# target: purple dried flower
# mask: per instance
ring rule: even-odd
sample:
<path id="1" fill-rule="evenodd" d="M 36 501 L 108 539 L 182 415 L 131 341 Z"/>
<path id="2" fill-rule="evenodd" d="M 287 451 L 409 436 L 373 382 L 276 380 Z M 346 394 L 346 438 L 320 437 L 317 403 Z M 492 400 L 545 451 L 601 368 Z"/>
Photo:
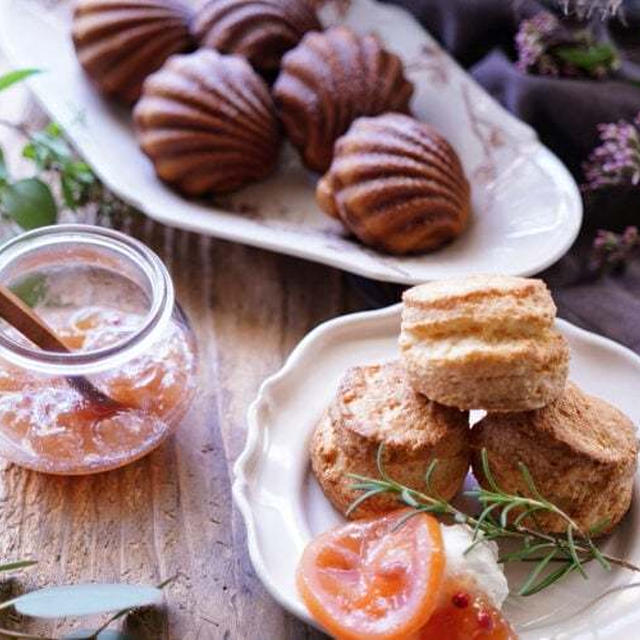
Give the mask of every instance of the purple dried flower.
<path id="1" fill-rule="evenodd" d="M 632 122 L 621 120 L 616 123 L 605 123 L 597 125 L 602 144 L 594 149 L 587 160 L 583 165 L 585 179 L 584 190 L 594 190 L 614 186 L 640 187 L 640 112 Z"/>
<path id="2" fill-rule="evenodd" d="M 543 11 L 521 22 L 515 38 L 515 42 L 518 55 L 516 66 L 520 71 L 525 72 L 535 70 L 545 75 L 559 75 L 559 69 L 552 57 L 547 54 L 548 42 L 560 27 L 560 22 L 552 13 Z"/>
<path id="3" fill-rule="evenodd" d="M 621 234 L 599 229 L 594 240 L 591 258 L 591 267 L 594 271 L 602 273 L 607 271 L 623 269 L 632 259 L 640 254 L 640 234 L 637 227 L 629 226 Z"/>
<path id="4" fill-rule="evenodd" d="M 580 76 L 596 78 L 603 78 L 619 67 L 620 62 L 618 54 L 610 44 L 596 42 L 594 35 L 588 28 L 569 29 L 553 14 L 547 11 L 543 11 L 521 22 L 515 38 L 515 43 L 518 54 L 516 66 L 522 72 L 544 75 L 566 77 L 575 77 Z"/>

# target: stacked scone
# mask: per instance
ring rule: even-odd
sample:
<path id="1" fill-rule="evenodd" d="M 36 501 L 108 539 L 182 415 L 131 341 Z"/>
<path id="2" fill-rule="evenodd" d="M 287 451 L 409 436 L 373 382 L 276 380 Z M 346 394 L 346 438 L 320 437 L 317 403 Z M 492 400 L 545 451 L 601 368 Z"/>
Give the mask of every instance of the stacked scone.
<path id="1" fill-rule="evenodd" d="M 404 293 L 400 342 L 401 362 L 350 370 L 342 382 L 338 394 L 316 429 L 312 444 L 312 467 L 327 496 L 342 513 L 360 493 L 352 487 L 347 473 L 376 477 L 375 452 L 382 443 L 385 466 L 390 476 L 413 489 L 424 490 L 424 473 L 433 458 L 439 461 L 431 489 L 448 499 L 458 491 L 471 464 L 478 483 L 486 485 L 480 453 L 485 449 L 493 477 L 505 492 L 530 496 L 531 490 L 522 473 L 522 464 L 527 467 L 539 492 L 571 516 L 581 531 L 602 533 L 613 529 L 629 508 L 638 450 L 634 425 L 625 415 L 604 401 L 586 394 L 568 380 L 569 343 L 554 326 L 556 309 L 546 285 L 540 280 L 500 276 L 482 275 L 435 282 L 412 288 Z M 563 532 L 567 523 L 552 515 L 541 516 L 529 523 L 544 532 Z M 398 506 L 388 500 L 366 501 L 368 513 L 386 511 Z M 467 411 L 473 409 L 486 410 L 487 415 L 470 429 Z"/>

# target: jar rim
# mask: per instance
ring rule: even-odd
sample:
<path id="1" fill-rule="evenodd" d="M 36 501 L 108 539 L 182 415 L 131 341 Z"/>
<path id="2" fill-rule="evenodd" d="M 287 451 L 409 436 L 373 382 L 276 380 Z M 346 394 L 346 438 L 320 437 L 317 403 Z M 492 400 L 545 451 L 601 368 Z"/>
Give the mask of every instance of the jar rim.
<path id="1" fill-rule="evenodd" d="M 175 293 L 171 278 L 164 264 L 155 252 L 141 242 L 119 231 L 86 224 L 58 224 L 33 230 L 10 239 L 0 246 L 0 275 L 13 262 L 33 252 L 62 243 L 71 243 L 82 246 L 107 249 L 130 261 L 144 277 L 150 292 L 150 306 L 140 326 L 129 335 L 115 344 L 94 350 L 65 353 L 46 351 L 14 339 L 0 331 L 0 355 L 17 365 L 49 373 L 69 376 L 80 375 L 113 367 L 143 352 L 166 326 L 172 316 L 175 300 Z"/>

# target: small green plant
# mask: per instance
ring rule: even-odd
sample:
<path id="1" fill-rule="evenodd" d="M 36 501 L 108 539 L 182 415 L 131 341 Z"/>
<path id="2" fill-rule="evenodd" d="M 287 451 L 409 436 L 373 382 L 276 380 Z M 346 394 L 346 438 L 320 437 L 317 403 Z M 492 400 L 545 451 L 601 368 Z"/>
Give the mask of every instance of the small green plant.
<path id="1" fill-rule="evenodd" d="M 61 211 L 66 209 L 75 212 L 88 205 L 94 206 L 97 220 L 116 217 L 131 212 L 129 207 L 110 193 L 97 178 L 90 166 L 79 158 L 65 139 L 61 127 L 55 123 L 50 123 L 43 130 L 31 131 L 21 125 L 0 119 L 0 125 L 16 131 L 26 139 L 21 155 L 32 163 L 34 174 L 28 177 L 14 178 L 11 174 L 2 149 L 0 147 L 0 217 L 12 221 L 25 230 L 55 223 Z M 0 93 L 40 72 L 35 69 L 15 70 L 0 76 Z"/>

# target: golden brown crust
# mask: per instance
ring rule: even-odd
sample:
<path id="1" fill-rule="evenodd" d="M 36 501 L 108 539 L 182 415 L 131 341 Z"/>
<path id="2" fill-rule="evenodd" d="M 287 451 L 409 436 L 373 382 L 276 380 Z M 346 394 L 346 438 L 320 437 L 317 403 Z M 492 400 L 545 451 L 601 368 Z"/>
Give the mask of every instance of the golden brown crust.
<path id="1" fill-rule="evenodd" d="M 602 533 L 609 531 L 619 522 L 629 508 L 637 463 L 638 445 L 635 426 L 623 413 L 599 398 L 585 394 L 576 385 L 569 383 L 560 398 L 540 410 L 508 414 L 489 414 L 472 429 L 473 472 L 480 483 L 486 486 L 481 460 L 481 449 L 487 449 L 490 470 L 498 485 L 507 492 L 531 495 L 518 467 L 520 461 L 528 468 L 540 493 L 569 514 L 585 532 L 606 520 L 607 524 Z M 567 525 L 557 516 L 543 514 L 536 516 L 535 525 L 549 532 L 562 533 Z"/>
<path id="2" fill-rule="evenodd" d="M 231 191 L 253 181 L 263 179 L 275 169 L 281 140 L 276 114 L 267 86 L 245 60 L 239 56 L 221 55 L 212 50 L 202 49 L 192 54 L 172 56 L 159 71 L 148 78 L 144 85 L 143 94 L 134 111 L 136 132 L 141 147 L 153 162 L 157 175 L 186 195 L 193 196 Z"/>
<path id="3" fill-rule="evenodd" d="M 340 384 L 337 394 L 320 421 L 313 436 L 311 446 L 311 462 L 313 470 L 327 497 L 338 510 L 344 513 L 361 492 L 352 488 L 353 480 L 347 476 L 351 473 L 375 478 L 379 476 L 376 466 L 376 458 L 380 444 L 384 445 L 383 460 L 386 472 L 395 480 L 415 489 L 424 490 L 425 472 L 430 461 L 437 457 L 439 462 L 432 479 L 432 486 L 443 497 L 450 499 L 458 492 L 468 471 L 469 461 L 468 439 L 469 435 L 468 414 L 433 403 L 413 391 L 408 384 L 402 368 L 397 361 L 387 364 L 350 368 Z M 379 496 L 368 501 L 351 516 L 358 517 L 384 512 L 398 507 L 397 500 L 388 496 Z"/>
<path id="4" fill-rule="evenodd" d="M 298 46 L 288 52 L 282 59 L 281 71 L 274 86 L 274 97 L 288 137 L 301 152 L 304 163 L 312 170 L 325 172 L 331 163 L 334 143 L 358 116 L 375 115 L 389 111 L 408 112 L 413 86 L 405 77 L 400 59 L 382 47 L 378 39 L 372 35 L 361 36 L 346 27 L 334 27 L 323 32 L 311 32 L 306 34 Z"/>
<path id="5" fill-rule="evenodd" d="M 306 32 L 322 29 L 312 6 L 304 0 L 206 0 L 196 12 L 192 27 L 196 39 L 201 46 L 211 48 L 223 53 L 237 54 L 246 57 L 255 69 L 264 72 L 276 71 L 284 53 L 297 45 Z"/>
<path id="6" fill-rule="evenodd" d="M 413 288 L 405 292 L 400 343 L 402 358 L 410 380 L 416 390 L 440 403 L 464 409 L 483 409 L 493 411 L 522 411 L 541 407 L 562 394 L 568 371 L 569 352 L 566 340 L 553 326 L 555 306 L 544 283 L 539 280 L 502 276 L 483 275 L 435 282 Z"/>
<path id="7" fill-rule="evenodd" d="M 189 32 L 190 11 L 186 5 L 176 0 L 77 0 L 73 17 L 72 37 L 80 63 L 96 85 L 104 94 L 118 99 L 128 104 L 135 102 L 140 94 L 142 85 L 146 77 L 159 68 L 170 55 L 190 50 L 193 45 Z"/>
<path id="8" fill-rule="evenodd" d="M 458 157 L 453 148 L 433 127 L 401 114 L 386 114 L 372 118 L 358 118 L 335 144 L 332 164 L 317 186 L 316 197 L 319 206 L 330 215 L 339 218 L 347 228 L 364 243 L 391 254 L 407 254 L 432 250 L 458 236 L 466 227 L 470 212 L 470 189 Z"/>

